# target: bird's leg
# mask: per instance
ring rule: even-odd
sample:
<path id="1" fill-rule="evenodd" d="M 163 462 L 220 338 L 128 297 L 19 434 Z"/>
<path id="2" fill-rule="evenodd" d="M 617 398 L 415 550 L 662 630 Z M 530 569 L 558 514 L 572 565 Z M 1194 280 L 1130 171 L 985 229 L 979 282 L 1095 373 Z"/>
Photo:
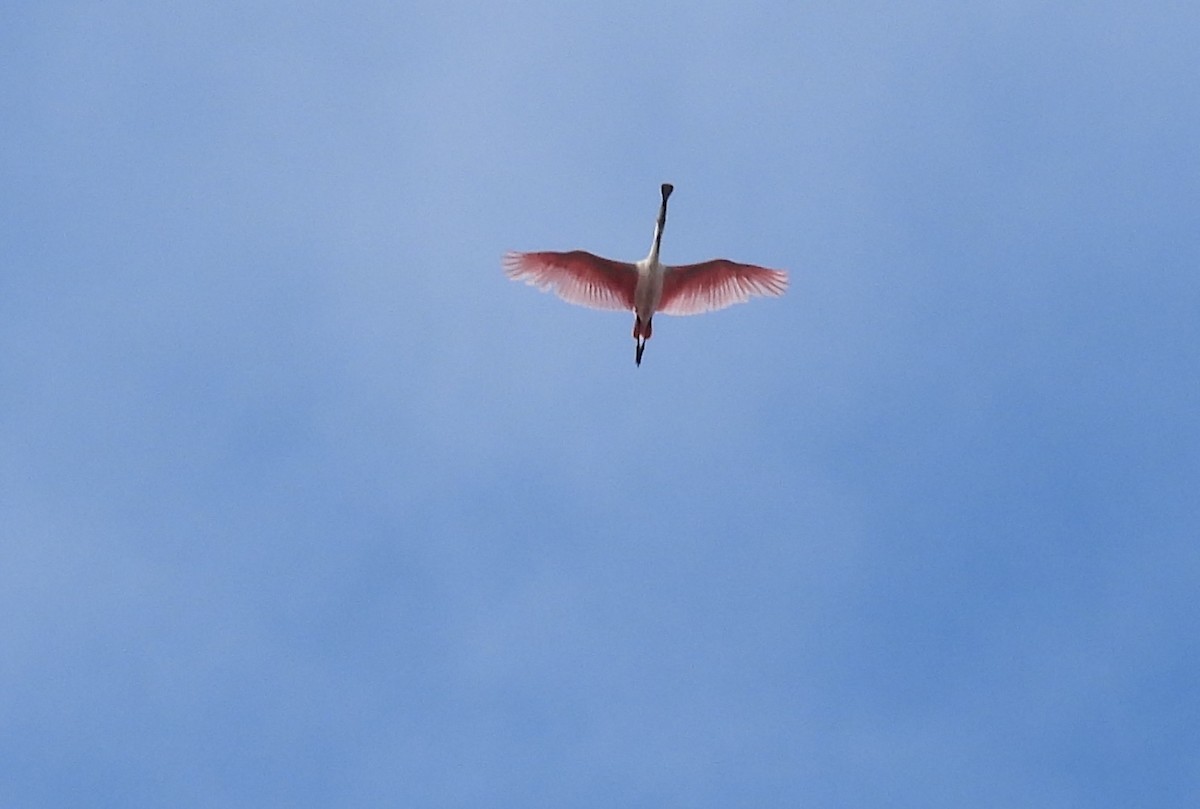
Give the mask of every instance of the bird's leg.
<path id="1" fill-rule="evenodd" d="M 651 337 L 652 333 L 652 319 L 648 319 L 644 325 L 643 330 L 643 340 L 647 340 Z"/>
<path id="2" fill-rule="evenodd" d="M 645 342 L 649 338 L 651 331 L 651 322 L 649 319 L 643 322 L 640 317 L 635 315 L 635 322 L 633 330 L 633 336 L 636 342 L 635 364 L 639 367 L 645 347 Z"/>

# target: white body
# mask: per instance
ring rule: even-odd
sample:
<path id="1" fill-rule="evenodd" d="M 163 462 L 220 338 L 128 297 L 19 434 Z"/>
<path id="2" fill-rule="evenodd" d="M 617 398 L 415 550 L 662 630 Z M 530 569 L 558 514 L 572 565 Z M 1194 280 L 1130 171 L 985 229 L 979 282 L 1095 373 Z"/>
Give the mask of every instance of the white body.
<path id="1" fill-rule="evenodd" d="M 636 266 L 638 275 L 634 298 L 635 302 L 634 310 L 638 318 L 647 323 L 658 309 L 661 299 L 665 269 L 664 265 L 659 261 L 653 250 L 650 256 L 637 262 Z"/>

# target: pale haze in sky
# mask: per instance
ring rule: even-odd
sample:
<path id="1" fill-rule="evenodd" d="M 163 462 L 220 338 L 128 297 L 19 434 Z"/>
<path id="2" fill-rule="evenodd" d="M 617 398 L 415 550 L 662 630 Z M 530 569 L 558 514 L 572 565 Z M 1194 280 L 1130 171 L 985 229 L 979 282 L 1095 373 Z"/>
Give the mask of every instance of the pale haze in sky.
<path id="1" fill-rule="evenodd" d="M 161 3 L 15 3 L 0 13 L 0 806 L 22 807 L 503 806 L 1189 807 L 1200 797 L 1200 354 L 1200 97 L 1196 93 L 1200 5 L 1095 3 Z M 635 369 L 628 314 L 585 310 L 504 278 L 505 251 L 582 249 L 630 262 L 647 254 L 663 181 L 675 184 L 662 259 L 676 265 L 720 256 L 790 271 L 789 293 L 695 318 L 657 317 L 643 364 Z"/>

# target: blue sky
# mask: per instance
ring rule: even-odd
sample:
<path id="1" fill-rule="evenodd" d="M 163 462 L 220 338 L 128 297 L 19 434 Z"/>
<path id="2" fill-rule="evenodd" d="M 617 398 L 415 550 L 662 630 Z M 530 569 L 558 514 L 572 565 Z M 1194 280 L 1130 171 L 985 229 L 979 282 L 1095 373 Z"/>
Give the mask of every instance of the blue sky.
<path id="1" fill-rule="evenodd" d="M 1200 12 L 1186 4 L 1068 3 L 524 3 L 60 3 L 16 4 L 0 13 L 0 532 L 0 803 L 6 806 L 1191 806 L 1199 793 L 1200 361 L 1200 120 L 1195 54 Z M 663 259 L 679 264 L 721 256 L 790 270 L 789 295 L 696 318 L 660 318 L 641 369 L 634 368 L 630 316 L 580 309 L 503 278 L 503 251 L 582 248 L 630 261 L 646 254 L 662 181 L 676 184 Z"/>

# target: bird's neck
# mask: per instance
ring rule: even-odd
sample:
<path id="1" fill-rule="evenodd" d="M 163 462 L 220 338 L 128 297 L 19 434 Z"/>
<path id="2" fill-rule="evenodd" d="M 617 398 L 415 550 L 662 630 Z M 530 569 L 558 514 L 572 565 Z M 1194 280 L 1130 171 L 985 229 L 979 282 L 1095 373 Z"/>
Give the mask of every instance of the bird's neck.
<path id="1" fill-rule="evenodd" d="M 648 263 L 654 264 L 659 262 L 660 246 L 662 234 L 662 230 L 661 226 L 656 226 L 653 242 L 651 246 L 649 255 L 647 259 Z"/>
<path id="2" fill-rule="evenodd" d="M 648 263 L 652 265 L 659 263 L 659 258 L 662 235 L 665 227 L 667 201 L 665 193 L 660 209 L 656 223 L 653 242 L 648 259 Z"/>

